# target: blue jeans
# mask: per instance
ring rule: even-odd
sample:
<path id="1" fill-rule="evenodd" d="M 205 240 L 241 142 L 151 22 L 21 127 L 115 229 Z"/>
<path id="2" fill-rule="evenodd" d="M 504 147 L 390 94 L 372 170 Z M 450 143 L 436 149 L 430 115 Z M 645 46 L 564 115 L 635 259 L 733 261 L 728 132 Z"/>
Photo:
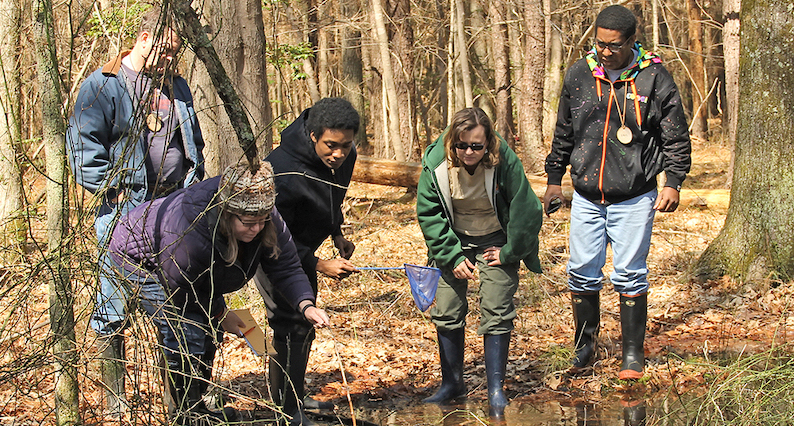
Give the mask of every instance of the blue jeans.
<path id="1" fill-rule="evenodd" d="M 634 296 L 648 292 L 649 284 L 647 279 L 648 269 L 646 260 L 649 250 L 655 212 L 653 208 L 657 195 L 656 189 L 628 200 L 606 206 L 594 203 L 575 192 L 572 200 L 570 234 L 570 259 L 567 267 L 570 291 L 577 293 L 589 293 L 601 291 L 604 276 L 602 270 L 605 264 L 607 243 L 612 247 L 614 272 L 609 277 L 616 291 L 623 295 Z"/>
<path id="2" fill-rule="evenodd" d="M 98 257 L 98 280 L 99 284 L 93 313 L 89 324 L 99 335 L 106 335 L 115 333 L 121 330 L 124 325 L 129 289 L 122 283 L 115 279 L 116 272 L 112 261 L 107 253 L 108 247 L 113 230 L 119 219 L 130 211 L 135 206 L 130 201 L 118 205 L 105 199 L 96 212 L 95 227 L 99 252 Z"/>
<path id="3" fill-rule="evenodd" d="M 130 296 L 137 297 L 140 303 L 157 328 L 163 339 L 163 349 L 166 356 L 171 357 L 183 354 L 189 354 L 200 358 L 204 356 L 208 348 L 214 346 L 214 339 L 219 338 L 219 325 L 216 320 L 211 320 L 199 304 L 188 301 L 180 305 L 176 305 L 155 274 L 140 268 L 136 273 L 128 272 L 111 261 L 118 275 L 116 282 L 125 282 L 130 290 Z"/>

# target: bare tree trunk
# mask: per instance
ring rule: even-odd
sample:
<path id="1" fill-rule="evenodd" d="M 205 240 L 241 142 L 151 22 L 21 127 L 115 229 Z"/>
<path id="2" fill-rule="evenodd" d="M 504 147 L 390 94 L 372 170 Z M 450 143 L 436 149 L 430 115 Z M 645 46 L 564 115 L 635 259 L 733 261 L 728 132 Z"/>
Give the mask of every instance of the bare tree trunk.
<path id="1" fill-rule="evenodd" d="M 689 50 L 691 51 L 690 70 L 692 77 L 692 86 L 693 114 L 691 128 L 691 135 L 701 140 L 707 140 L 707 133 L 708 127 L 707 123 L 708 107 L 705 105 L 708 88 L 706 81 L 703 50 L 703 30 L 701 22 L 702 18 L 701 10 L 696 0 L 688 0 L 687 4 L 688 8 Z"/>
<path id="2" fill-rule="evenodd" d="M 515 82 L 512 93 L 516 103 L 514 119 L 518 126 L 514 128 L 515 135 L 513 139 L 507 141 L 511 148 L 517 150 L 517 141 L 521 135 L 521 116 L 524 114 L 522 104 L 524 100 L 523 68 L 524 60 L 524 54 L 521 27 L 520 23 L 523 19 L 518 7 L 512 2 L 508 6 L 507 13 L 508 23 L 507 27 L 508 31 L 508 37 L 509 59 L 511 64 L 512 74 L 512 81 Z"/>
<path id="3" fill-rule="evenodd" d="M 57 59 L 52 4 L 45 0 L 33 0 L 35 42 L 37 54 L 37 69 L 42 117 L 42 139 L 46 149 L 47 239 L 47 260 L 50 273 L 50 330 L 53 340 L 53 358 L 55 370 L 55 401 L 57 426 L 81 424 L 77 375 L 78 354 L 75 341 L 74 296 L 70 280 L 68 247 L 65 241 L 68 227 L 68 191 L 65 144 L 65 120 L 61 111 L 62 104 L 61 83 Z"/>
<path id="4" fill-rule="evenodd" d="M 512 87 L 509 56 L 509 43 L 507 27 L 506 6 L 503 2 L 489 2 L 489 15 L 491 22 L 491 40 L 494 64 L 495 99 L 495 128 L 507 141 L 514 140 L 515 134 L 513 118 Z"/>
<path id="5" fill-rule="evenodd" d="M 522 74 L 524 86 L 519 124 L 521 147 L 519 154 L 526 172 L 539 172 L 543 170 L 543 162 L 545 150 L 542 131 L 543 115 L 544 71 L 545 64 L 544 31 L 544 20 L 542 12 L 542 0 L 524 0 L 524 18 L 526 34 L 525 61 Z"/>
<path id="6" fill-rule="evenodd" d="M 415 59 L 414 38 L 411 16 L 411 4 L 409 0 L 393 0 L 387 3 L 393 11 L 391 18 L 394 28 L 392 43 L 395 55 L 392 62 L 395 73 L 395 81 L 400 111 L 400 135 L 406 144 L 407 158 L 409 159 L 422 153 L 417 151 L 419 145 L 416 130 L 416 86 L 414 74 Z"/>
<path id="7" fill-rule="evenodd" d="M 305 2 L 302 1 L 295 3 L 302 7 L 300 8 L 303 37 L 303 41 L 309 41 L 316 53 L 317 49 L 317 41 L 313 40 L 311 23 L 314 21 L 313 16 L 314 13 L 312 0 L 305 0 Z M 307 84 L 312 103 L 319 101 L 322 97 L 319 89 L 319 85 L 315 68 L 310 58 L 303 58 L 303 70 L 306 76 L 306 84 Z"/>
<path id="8" fill-rule="evenodd" d="M 651 0 L 652 4 L 652 50 L 657 52 L 659 48 L 660 36 L 659 13 L 659 0 Z"/>
<path id="9" fill-rule="evenodd" d="M 388 124 L 388 128 L 389 134 L 388 138 L 394 150 L 395 158 L 399 161 L 406 161 L 406 155 L 400 133 L 399 103 L 389 48 L 389 41 L 384 20 L 385 15 L 381 0 L 372 0 L 373 12 L 373 16 L 375 23 L 377 39 L 376 41 L 379 49 L 381 64 L 383 72 L 383 82 L 385 86 L 385 100 L 388 107 L 388 116 L 384 119 Z"/>
<path id="10" fill-rule="evenodd" d="M 786 66 L 763 66 L 780 62 L 782 52 L 791 51 L 794 47 L 789 26 L 780 24 L 794 22 L 794 15 L 789 4 L 775 0 L 744 0 L 742 4 L 741 56 L 746 59 L 740 64 L 740 90 L 739 97 L 742 107 L 739 111 L 735 163 L 729 208 L 723 228 L 693 267 L 694 274 L 701 279 L 710 279 L 725 275 L 749 282 L 763 282 L 769 279 L 787 281 L 794 276 L 794 200 L 791 196 L 794 191 L 794 152 L 791 148 L 794 130 L 790 123 L 794 120 L 794 109 L 789 107 L 794 89 L 794 76 Z M 770 82 L 774 82 L 774 90 L 770 90 Z"/>
<path id="11" fill-rule="evenodd" d="M 548 146 L 545 141 L 553 139 L 553 133 L 556 126 L 556 122 L 559 102 L 559 97 L 561 90 L 564 70 L 563 69 L 563 56 L 562 35 L 559 30 L 560 26 L 560 22 L 559 17 L 551 17 L 551 11 L 555 5 L 551 0 L 544 0 L 544 10 L 547 17 L 545 29 L 547 31 L 545 35 L 547 48 L 546 69 L 544 85 L 544 101 L 543 128 L 544 146 Z"/>
<path id="12" fill-rule="evenodd" d="M 215 88 L 222 101 L 226 112 L 238 137 L 238 141 L 252 169 L 258 169 L 260 160 L 255 138 L 247 116 L 243 108 L 242 103 L 230 79 L 227 74 L 217 53 L 210 41 L 195 11 L 190 5 L 190 0 L 179 0 L 172 3 L 177 24 L 180 30 L 180 34 L 186 38 L 199 58 L 205 65 Z"/>
<path id="13" fill-rule="evenodd" d="M 22 180 L 22 172 L 19 159 L 19 148 L 21 144 L 20 109 L 20 90 L 21 86 L 19 50 L 20 46 L 21 11 L 17 4 L 17 0 L 0 0 L 0 43 L 6 48 L 0 49 L 0 66 L 2 66 L 3 83 L 0 89 L 0 111 L 4 120 L 0 127 L 0 193 L 4 194 L 0 201 L 0 247 L 4 248 L 0 256 L 0 262 L 7 264 L 14 263 L 21 257 L 27 232 L 27 222 L 23 219 Z"/>
<path id="14" fill-rule="evenodd" d="M 272 149 L 273 135 L 271 124 L 273 120 L 269 97 L 268 78 L 266 64 L 266 44 L 262 14 L 261 2 L 256 0 L 247 0 L 235 2 L 213 0 L 205 3 L 205 9 L 202 15 L 207 17 L 213 34 L 213 43 L 224 69 L 236 70 L 228 76 L 236 90 L 251 123 L 258 150 L 263 158 Z M 219 97 L 212 88 L 211 78 L 203 67 L 197 67 L 197 80 L 201 90 L 197 91 L 195 101 L 202 115 L 201 120 L 202 132 L 206 145 L 205 156 L 208 175 L 213 176 L 221 173 L 226 167 L 239 161 L 243 157 L 243 152 L 239 145 L 225 143 L 229 135 L 235 132 Z"/>
<path id="15" fill-rule="evenodd" d="M 342 87 L 343 95 L 361 115 L 361 127 L 356 136 L 356 147 L 364 152 L 368 151 L 369 143 L 366 136 L 367 132 L 367 118 L 363 89 L 362 39 L 360 30 L 352 22 L 348 22 L 342 27 Z M 361 10 L 359 0 L 340 0 L 341 15 L 348 20 L 352 21 Z"/>
<path id="16" fill-rule="evenodd" d="M 321 22 L 317 29 L 317 38 L 318 42 L 317 47 L 317 68 L 319 92 L 321 97 L 327 97 L 331 95 L 331 84 L 329 81 L 330 72 L 329 59 L 329 52 L 330 46 L 328 30 Z M 322 5 L 318 5 L 319 10 L 318 16 L 325 16 L 325 9 L 328 7 L 321 4 Z"/>
<path id="17" fill-rule="evenodd" d="M 733 176 L 739 107 L 740 30 L 740 18 L 741 0 L 723 0 L 725 24 L 723 28 L 723 46 L 725 77 L 726 106 L 724 115 L 726 119 L 725 127 L 727 132 L 727 140 L 731 155 L 727 183 L 729 187 Z"/>
<path id="18" fill-rule="evenodd" d="M 465 32 L 465 10 L 463 0 L 454 0 L 454 35 L 455 45 L 454 43 L 456 61 L 460 70 L 464 96 L 465 108 L 473 107 L 473 93 L 469 58 L 467 44 L 467 38 Z"/>
<path id="19" fill-rule="evenodd" d="M 446 72 L 447 82 L 446 86 L 447 102 L 446 126 L 451 123 L 452 118 L 458 109 L 458 104 L 463 105 L 456 100 L 460 92 L 455 90 L 456 86 L 455 67 L 454 47 L 455 39 L 455 0 L 450 0 L 449 14 L 450 30 L 446 48 Z"/>

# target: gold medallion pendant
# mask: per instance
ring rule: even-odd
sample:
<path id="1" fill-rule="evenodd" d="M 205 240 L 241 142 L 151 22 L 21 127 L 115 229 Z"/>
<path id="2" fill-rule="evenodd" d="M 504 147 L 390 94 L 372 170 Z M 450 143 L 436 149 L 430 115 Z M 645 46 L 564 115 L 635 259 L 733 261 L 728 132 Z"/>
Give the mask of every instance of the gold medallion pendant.
<path id="1" fill-rule="evenodd" d="M 625 145 L 631 143 L 633 139 L 633 133 L 628 127 L 624 125 L 617 130 L 616 134 L 618 141 Z"/>
<path id="2" fill-rule="evenodd" d="M 147 127 L 153 132 L 157 132 L 163 127 L 163 123 L 158 114 L 154 112 L 148 114 L 146 118 Z"/>

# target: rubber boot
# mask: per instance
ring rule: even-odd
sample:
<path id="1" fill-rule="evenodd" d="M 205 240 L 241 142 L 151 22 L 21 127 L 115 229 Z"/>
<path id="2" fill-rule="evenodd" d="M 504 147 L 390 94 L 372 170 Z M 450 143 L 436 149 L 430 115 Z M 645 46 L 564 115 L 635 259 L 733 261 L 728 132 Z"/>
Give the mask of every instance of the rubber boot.
<path id="1" fill-rule="evenodd" d="M 269 373 L 271 393 L 275 404 L 281 407 L 283 415 L 279 413 L 278 425 L 292 425 L 315 426 L 314 422 L 307 418 L 303 410 L 302 402 L 304 395 L 304 382 L 311 340 L 305 339 L 291 343 L 273 339 L 273 345 L 277 355 L 270 356 L 269 367 Z"/>
<path id="2" fill-rule="evenodd" d="M 329 401 L 320 401 L 315 399 L 308 395 L 303 398 L 303 405 L 304 409 L 321 410 L 333 410 L 335 405 Z"/>
<path id="3" fill-rule="evenodd" d="M 205 404 L 202 398 L 206 382 L 203 378 L 199 377 L 201 361 L 195 360 L 189 361 L 178 355 L 167 357 L 169 385 L 170 393 L 176 409 L 173 415 L 173 424 L 183 426 L 200 426 L 219 425 L 237 421 L 239 417 L 237 411 L 233 409 L 226 409 L 222 412 L 210 410 Z"/>
<path id="4" fill-rule="evenodd" d="M 596 352 L 597 340 L 600 321 L 600 306 L 599 293 L 584 294 L 572 293 L 572 307 L 575 324 L 575 353 L 572 362 L 572 367 L 570 371 L 575 374 L 582 372 L 592 361 Z"/>
<path id="5" fill-rule="evenodd" d="M 111 335 L 101 336 L 98 340 L 101 350 L 101 367 L 102 379 L 105 389 L 105 401 L 109 416 L 114 419 L 119 419 L 123 418 L 127 410 L 127 404 L 125 390 L 125 379 L 126 375 L 124 341 L 124 336 L 120 334 L 113 334 Z"/>
<path id="6" fill-rule="evenodd" d="M 624 422 L 624 426 L 645 426 L 647 417 L 645 401 L 621 401 L 621 405 L 623 405 Z"/>
<path id="7" fill-rule="evenodd" d="M 644 356 L 644 342 L 647 314 L 647 293 L 645 293 L 634 297 L 620 295 L 620 307 L 622 334 L 623 350 L 623 360 L 619 378 L 624 380 L 637 379 L 642 379 L 645 361 Z"/>
<path id="8" fill-rule="evenodd" d="M 483 338 L 484 344 L 484 356 L 487 382 L 489 406 L 489 416 L 493 418 L 500 419 L 504 417 L 504 411 L 509 402 L 504 393 L 504 383 L 507 360 L 509 349 L 511 334 L 510 332 L 504 334 L 494 335 L 485 334 Z"/>
<path id="9" fill-rule="evenodd" d="M 437 331 L 439 346 L 440 360 L 442 376 L 442 381 L 441 385 L 435 394 L 423 400 L 426 403 L 444 404 L 454 399 L 462 397 L 467 394 L 467 389 L 463 378 L 464 362 L 464 327 L 450 331 Z"/>

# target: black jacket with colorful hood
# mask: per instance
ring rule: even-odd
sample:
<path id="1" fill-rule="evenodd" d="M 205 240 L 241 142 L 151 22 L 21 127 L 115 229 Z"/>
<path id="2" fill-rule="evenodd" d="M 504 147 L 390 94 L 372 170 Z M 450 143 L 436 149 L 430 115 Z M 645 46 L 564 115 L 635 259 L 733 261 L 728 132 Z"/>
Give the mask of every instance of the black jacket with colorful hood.
<path id="1" fill-rule="evenodd" d="M 691 165 L 691 146 L 686 119 L 676 84 L 657 55 L 644 49 L 637 43 L 633 48 L 639 52 L 636 62 L 611 85 L 603 67 L 599 65 L 596 51 L 592 50 L 582 59 L 573 64 L 566 74 L 560 100 L 558 116 L 551 153 L 547 156 L 545 166 L 549 185 L 559 185 L 569 163 L 574 188 L 579 194 L 596 203 L 605 204 L 621 202 L 652 190 L 656 185 L 656 177 L 662 170 L 666 172 L 666 186 L 679 190 Z M 625 114 L 625 124 L 633 133 L 633 140 L 627 144 L 621 143 L 615 135 L 621 124 L 619 110 Z"/>
<path id="2" fill-rule="evenodd" d="M 277 193 L 276 205 L 293 236 L 303 268 L 312 283 L 316 286 L 316 266 L 318 259 L 314 253 L 327 237 L 342 235 L 341 226 L 344 221 L 341 206 L 346 194 L 346 188 L 350 184 L 357 155 L 354 146 L 340 167 L 335 170 L 325 165 L 315 151 L 315 147 L 306 128 L 306 122 L 311 112 L 311 108 L 303 111 L 298 118 L 282 132 L 280 146 L 271 152 L 266 159 L 273 165 Z"/>

